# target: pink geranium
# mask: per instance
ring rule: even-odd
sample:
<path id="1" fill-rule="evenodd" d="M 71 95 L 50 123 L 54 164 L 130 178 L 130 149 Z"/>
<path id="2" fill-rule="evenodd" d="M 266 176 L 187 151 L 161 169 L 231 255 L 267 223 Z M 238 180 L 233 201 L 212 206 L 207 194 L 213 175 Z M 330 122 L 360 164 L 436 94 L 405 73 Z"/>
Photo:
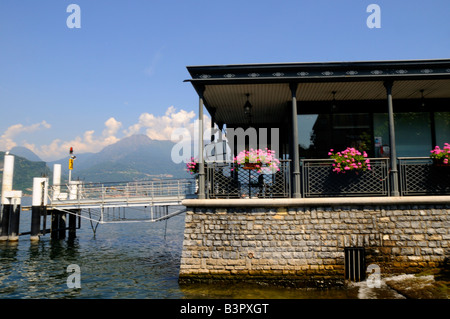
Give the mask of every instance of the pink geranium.
<path id="1" fill-rule="evenodd" d="M 450 144 L 448 143 L 444 143 L 444 146 L 442 150 L 439 146 L 435 146 L 435 148 L 434 149 L 430 151 L 430 157 L 435 160 L 440 161 L 444 164 L 449 165 L 450 151 Z"/>
<path id="2" fill-rule="evenodd" d="M 334 161 L 333 167 L 334 167 L 333 171 L 339 173 L 343 173 L 347 171 L 352 171 L 350 170 L 358 171 L 371 170 L 370 161 L 367 157 L 367 153 L 364 151 L 362 152 L 354 148 L 349 147 L 345 150 L 340 152 L 334 153 L 334 150 L 332 148 L 328 154 Z"/>

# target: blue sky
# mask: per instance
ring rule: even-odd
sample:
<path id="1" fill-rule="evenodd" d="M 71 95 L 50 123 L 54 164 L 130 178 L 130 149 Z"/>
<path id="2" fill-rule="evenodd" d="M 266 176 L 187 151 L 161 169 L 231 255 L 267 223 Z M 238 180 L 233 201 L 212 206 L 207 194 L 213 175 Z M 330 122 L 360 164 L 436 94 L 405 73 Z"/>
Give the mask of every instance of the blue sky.
<path id="1" fill-rule="evenodd" d="M 197 116 L 198 99 L 191 85 L 182 81 L 189 78 L 186 65 L 294 62 L 349 61 L 450 58 L 450 0 L 408 1 L 386 0 L 295 1 L 281 0 L 274 1 L 232 0 L 223 1 L 183 0 L 69 0 L 0 0 L 0 150 L 6 150 L 15 145 L 28 147 L 45 160 L 55 160 L 68 155 L 68 146 L 73 146 L 76 153 L 100 151 L 103 147 L 131 134 L 138 133 L 146 134 L 153 138 L 168 139 L 172 128 L 191 125 Z M 366 21 L 370 14 L 366 10 L 370 4 L 377 4 L 381 9 L 381 28 L 368 28 Z M 72 13 L 65 10 L 72 2 L 81 8 L 81 28 L 69 28 L 65 22 Z"/>

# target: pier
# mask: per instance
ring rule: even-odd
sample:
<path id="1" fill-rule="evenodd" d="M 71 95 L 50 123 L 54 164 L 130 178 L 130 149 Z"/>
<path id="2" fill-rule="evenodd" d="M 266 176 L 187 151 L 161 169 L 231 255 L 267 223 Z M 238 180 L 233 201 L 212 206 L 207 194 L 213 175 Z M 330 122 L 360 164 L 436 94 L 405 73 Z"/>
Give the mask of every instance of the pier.
<path id="1" fill-rule="evenodd" d="M 114 223 L 155 222 L 165 220 L 186 211 L 181 204 L 183 199 L 195 197 L 195 181 L 191 179 L 173 179 L 150 181 L 142 181 L 107 183 L 87 183 L 69 180 L 67 184 L 61 183 L 61 164 L 55 164 L 53 170 L 53 179 L 51 185 L 48 177 L 34 177 L 33 183 L 32 206 L 21 206 L 22 192 L 13 190 L 14 156 L 7 154 L 5 160 L 2 189 L 2 208 L 0 218 L 1 223 L 0 232 L 0 240 L 17 241 L 21 235 L 30 235 L 30 240 L 35 241 L 45 234 L 50 233 L 52 239 L 60 239 L 76 237 L 76 230 L 80 228 L 82 218 L 100 224 Z M 31 222 L 30 231 L 19 233 L 20 212 L 31 212 Z M 125 208 L 131 208 L 140 212 L 130 217 L 125 212 Z M 51 218 L 47 225 L 47 216 Z"/>

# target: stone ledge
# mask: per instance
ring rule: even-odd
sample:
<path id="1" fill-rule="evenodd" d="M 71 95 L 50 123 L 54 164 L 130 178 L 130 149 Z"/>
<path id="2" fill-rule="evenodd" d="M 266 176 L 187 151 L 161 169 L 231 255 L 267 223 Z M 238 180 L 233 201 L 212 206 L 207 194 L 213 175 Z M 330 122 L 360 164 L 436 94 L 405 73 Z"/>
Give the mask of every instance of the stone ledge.
<path id="1" fill-rule="evenodd" d="M 182 201 L 182 205 L 188 207 L 230 208 L 233 207 L 293 207 L 316 206 L 368 205 L 425 205 L 429 204 L 440 205 L 450 205 L 450 196 L 412 196 L 410 197 L 337 197 L 315 198 L 297 198 L 275 199 L 202 199 L 186 199 Z"/>

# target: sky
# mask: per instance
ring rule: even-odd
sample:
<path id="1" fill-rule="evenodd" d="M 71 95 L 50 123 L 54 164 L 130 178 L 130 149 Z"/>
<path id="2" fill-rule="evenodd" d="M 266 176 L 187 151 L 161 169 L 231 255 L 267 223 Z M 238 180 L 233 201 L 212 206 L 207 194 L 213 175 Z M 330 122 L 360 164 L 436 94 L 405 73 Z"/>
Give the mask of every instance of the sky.
<path id="1" fill-rule="evenodd" d="M 102 148 L 132 134 L 147 134 L 150 138 L 170 140 L 173 129 L 181 127 L 190 127 L 198 117 L 198 98 L 192 85 L 183 81 L 190 78 L 185 66 L 198 65 L 261 63 L 396 60 L 450 58 L 450 0 L 409 1 L 391 0 L 295 0 L 228 0 L 224 1 L 208 0 L 0 0 L 0 150 L 6 151 L 15 146 L 26 146 L 46 161 L 53 161 L 67 156 L 71 146 L 75 153 L 99 152 Z M 368 9 L 372 3 L 378 6 L 380 14 Z M 370 22 L 379 22 L 378 27 L 369 27 Z"/>

